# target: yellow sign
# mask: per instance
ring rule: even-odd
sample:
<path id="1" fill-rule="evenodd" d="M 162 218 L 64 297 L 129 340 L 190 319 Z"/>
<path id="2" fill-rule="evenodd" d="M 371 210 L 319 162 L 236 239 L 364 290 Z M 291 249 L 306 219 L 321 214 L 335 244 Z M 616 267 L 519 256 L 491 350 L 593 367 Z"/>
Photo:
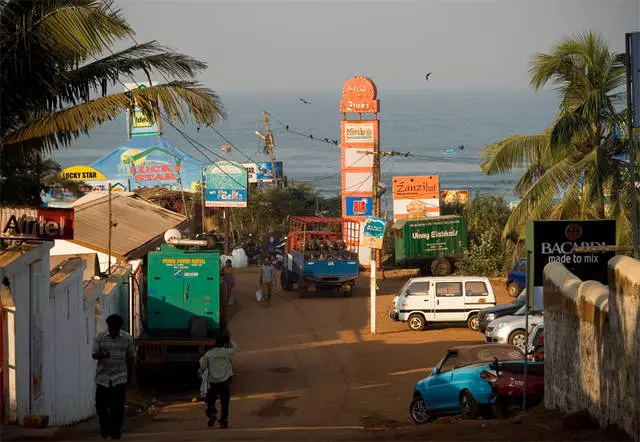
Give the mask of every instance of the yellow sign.
<path id="1" fill-rule="evenodd" d="M 152 119 L 146 117 L 140 109 L 136 108 L 134 114 L 133 113 L 132 127 L 137 128 L 145 128 L 153 126 L 154 122 Z"/>
<path id="2" fill-rule="evenodd" d="M 65 180 L 72 181 L 102 181 L 107 180 L 106 176 L 96 169 L 92 168 L 88 166 L 73 166 L 65 169 L 60 172 L 60 177 Z"/>

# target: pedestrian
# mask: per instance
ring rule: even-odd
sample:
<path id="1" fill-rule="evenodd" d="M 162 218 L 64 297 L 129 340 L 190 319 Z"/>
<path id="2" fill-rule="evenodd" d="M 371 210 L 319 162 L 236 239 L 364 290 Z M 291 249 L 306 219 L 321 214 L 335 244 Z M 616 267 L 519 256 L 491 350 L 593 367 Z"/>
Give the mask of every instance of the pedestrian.
<path id="1" fill-rule="evenodd" d="M 225 334 L 215 340 L 214 348 L 206 352 L 200 359 L 200 366 L 199 373 L 201 377 L 206 376 L 209 382 L 206 400 L 206 412 L 208 419 L 208 427 L 214 427 L 217 421 L 219 428 L 228 429 L 228 422 L 230 395 L 230 380 L 233 375 L 232 364 L 232 357 L 238 350 L 238 345 Z M 216 400 L 220 399 L 220 419 L 217 420 Z"/>
<path id="2" fill-rule="evenodd" d="M 280 242 L 280 238 L 275 234 L 273 229 L 269 229 L 268 234 L 266 241 L 265 248 L 267 256 L 274 258 L 276 254 L 277 250 L 277 246 L 278 246 Z"/>
<path id="3" fill-rule="evenodd" d="M 263 265 L 261 266 L 260 275 L 260 283 L 262 287 L 263 294 L 263 298 L 268 305 L 270 305 L 273 288 L 274 281 L 276 272 L 271 260 L 269 258 L 265 258 Z"/>
<path id="4" fill-rule="evenodd" d="M 232 262 L 230 259 L 227 259 L 223 268 L 222 273 L 226 299 L 229 307 L 235 303 L 235 298 L 233 297 L 232 290 L 235 285 L 235 281 L 233 273 Z"/>
<path id="5" fill-rule="evenodd" d="M 104 440 L 109 437 L 120 440 L 125 408 L 125 402 L 127 385 L 132 383 L 134 374 L 134 360 L 135 354 L 132 337 L 127 333 L 121 330 L 124 321 L 122 317 L 116 314 L 112 314 L 106 320 L 108 331 L 99 333 L 94 337 L 92 356 L 97 361 L 95 404 L 100 426 L 101 435 Z"/>

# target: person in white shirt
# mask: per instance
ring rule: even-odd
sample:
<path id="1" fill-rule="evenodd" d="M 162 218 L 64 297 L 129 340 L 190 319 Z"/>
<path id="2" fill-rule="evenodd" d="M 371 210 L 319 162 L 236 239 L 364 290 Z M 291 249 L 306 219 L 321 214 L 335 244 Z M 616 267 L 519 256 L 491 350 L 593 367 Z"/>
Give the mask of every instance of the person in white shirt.
<path id="1" fill-rule="evenodd" d="M 265 258 L 263 265 L 261 266 L 260 275 L 260 285 L 261 283 L 265 303 L 270 304 L 276 272 L 275 268 L 270 258 Z"/>
<path id="2" fill-rule="evenodd" d="M 230 339 L 228 335 L 224 335 L 216 339 L 214 348 L 206 352 L 200 359 L 200 366 L 199 373 L 201 377 L 207 372 L 209 386 L 206 401 L 207 406 L 206 413 L 209 419 L 208 426 L 212 427 L 216 424 L 217 416 L 216 401 L 220 398 L 221 414 L 218 422 L 220 428 L 228 428 L 228 421 L 230 394 L 230 379 L 233 375 L 232 365 L 231 363 L 233 355 L 238 351 L 238 347 L 236 343 Z"/>

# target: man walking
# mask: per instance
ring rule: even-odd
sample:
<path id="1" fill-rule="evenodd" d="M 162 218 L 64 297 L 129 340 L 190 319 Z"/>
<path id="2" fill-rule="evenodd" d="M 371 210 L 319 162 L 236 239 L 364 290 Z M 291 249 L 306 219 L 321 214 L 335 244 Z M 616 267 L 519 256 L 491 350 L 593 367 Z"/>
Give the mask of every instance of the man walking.
<path id="1" fill-rule="evenodd" d="M 133 380 L 134 373 L 133 368 L 135 353 L 131 336 L 127 333 L 121 330 L 123 323 L 123 317 L 114 314 L 109 316 L 106 320 L 108 331 L 97 334 L 94 338 L 92 356 L 97 362 L 95 404 L 100 426 L 102 438 L 120 439 L 125 407 L 125 401 L 127 384 Z"/>
<path id="2" fill-rule="evenodd" d="M 261 266 L 260 275 L 260 283 L 262 287 L 263 294 L 265 302 L 270 305 L 271 298 L 273 290 L 273 285 L 276 273 L 275 268 L 272 263 L 270 258 L 265 258 L 263 265 Z"/>
<path id="3" fill-rule="evenodd" d="M 227 334 L 216 339 L 215 343 L 213 348 L 205 353 L 200 359 L 200 368 L 199 373 L 201 377 L 206 374 L 209 383 L 206 401 L 207 404 L 206 413 L 208 417 L 208 426 L 213 427 L 216 423 L 217 417 L 216 400 L 220 400 L 221 412 L 219 422 L 219 428 L 228 429 L 228 421 L 230 394 L 230 379 L 233 375 L 232 365 L 231 363 L 233 355 L 237 352 L 238 348 L 237 344 L 230 339 Z"/>

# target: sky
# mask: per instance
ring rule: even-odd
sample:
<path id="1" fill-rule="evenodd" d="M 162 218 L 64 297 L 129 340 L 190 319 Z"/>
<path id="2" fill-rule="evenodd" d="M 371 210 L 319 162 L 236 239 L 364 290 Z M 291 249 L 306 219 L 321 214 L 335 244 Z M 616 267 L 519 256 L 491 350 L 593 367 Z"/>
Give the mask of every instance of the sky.
<path id="1" fill-rule="evenodd" d="M 601 33 L 615 51 L 624 51 L 624 32 L 640 31 L 640 0 L 390 0 L 386 1 L 324 0 L 255 1 L 181 0 L 116 0 L 115 5 L 119 7 L 136 32 L 136 39 L 140 41 L 154 40 L 207 62 L 209 67 L 198 79 L 205 85 L 221 93 L 242 93 L 326 90 L 340 88 L 346 79 L 354 75 L 364 75 L 373 79 L 379 89 L 389 90 L 446 89 L 521 89 L 528 86 L 528 63 L 534 52 L 548 52 L 556 41 L 569 34 L 591 30 Z M 425 72 L 432 72 L 427 86 Z"/>

